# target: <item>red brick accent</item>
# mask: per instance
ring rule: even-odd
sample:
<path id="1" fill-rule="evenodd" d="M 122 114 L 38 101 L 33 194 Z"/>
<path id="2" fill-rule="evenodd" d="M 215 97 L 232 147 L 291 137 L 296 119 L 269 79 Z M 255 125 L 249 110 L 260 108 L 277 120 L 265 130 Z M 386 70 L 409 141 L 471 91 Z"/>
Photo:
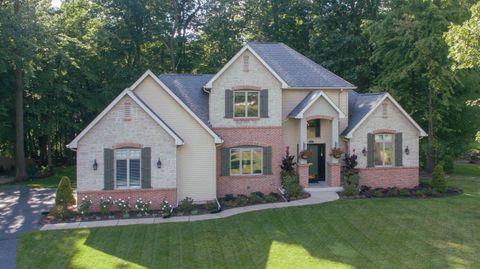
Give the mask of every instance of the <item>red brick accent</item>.
<path id="1" fill-rule="evenodd" d="M 277 192 L 280 185 L 280 166 L 284 152 L 282 140 L 282 127 L 253 127 L 249 128 L 215 128 L 214 130 L 224 141 L 223 147 L 232 147 L 248 145 L 264 147 L 268 146 L 272 147 L 272 175 L 244 176 L 221 176 L 221 154 L 220 147 L 217 151 L 217 195 L 221 197 L 227 194 L 232 194 L 236 195 L 241 194 L 249 195 L 251 192 L 260 191 L 264 193 Z"/>
<path id="2" fill-rule="evenodd" d="M 119 144 L 115 144 L 111 147 L 114 149 L 127 148 L 143 148 L 143 145 L 142 144 L 134 143 L 120 143 Z"/>
<path id="3" fill-rule="evenodd" d="M 391 129 L 379 129 L 375 130 L 371 133 L 375 134 L 390 133 L 396 133 L 396 131 Z"/>
<path id="4" fill-rule="evenodd" d="M 297 164 L 297 171 L 299 179 L 299 184 L 303 187 L 305 188 L 308 187 L 309 181 L 309 166 L 312 164 L 306 163 L 304 164 Z"/>
<path id="5" fill-rule="evenodd" d="M 126 199 L 130 196 L 130 205 L 132 209 L 134 209 L 136 200 L 140 198 L 145 201 L 152 201 L 151 209 L 160 209 L 160 204 L 165 197 L 172 205 L 176 205 L 176 188 L 172 188 L 170 189 L 131 189 L 113 190 L 91 191 L 83 191 L 77 192 L 77 204 L 79 204 L 82 198 L 86 196 L 89 196 L 93 203 L 92 211 L 95 212 L 99 210 L 98 206 L 101 197 L 112 197 L 114 200 L 119 199 Z M 112 208 L 112 210 L 116 210 L 115 204 Z"/>
<path id="6" fill-rule="evenodd" d="M 337 187 L 341 186 L 341 167 L 339 163 L 328 163 L 327 166 L 327 182 L 328 186 L 333 187 Z"/>
<path id="7" fill-rule="evenodd" d="M 232 87 L 232 90 L 236 91 L 237 90 L 255 90 L 260 91 L 261 89 L 261 87 L 249 85 L 238 85 L 240 86 L 236 86 Z"/>
<path id="8" fill-rule="evenodd" d="M 398 187 L 401 188 L 411 188 L 417 186 L 419 183 L 419 167 L 376 167 L 374 168 L 366 168 L 358 169 L 360 178 L 360 185 L 364 185 L 376 188 Z"/>

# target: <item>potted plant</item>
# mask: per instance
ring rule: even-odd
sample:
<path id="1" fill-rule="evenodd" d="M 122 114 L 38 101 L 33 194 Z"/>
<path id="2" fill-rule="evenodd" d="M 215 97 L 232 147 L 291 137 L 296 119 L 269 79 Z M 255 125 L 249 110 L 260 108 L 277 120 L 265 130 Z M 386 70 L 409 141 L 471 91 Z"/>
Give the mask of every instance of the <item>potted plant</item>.
<path id="1" fill-rule="evenodd" d="M 330 156 L 335 157 L 333 158 L 339 159 L 344 152 L 338 147 L 333 147 L 330 152 Z"/>
<path id="2" fill-rule="evenodd" d="M 304 150 L 300 152 L 300 157 L 303 159 L 308 159 L 312 157 L 313 155 L 313 151 L 308 149 Z"/>

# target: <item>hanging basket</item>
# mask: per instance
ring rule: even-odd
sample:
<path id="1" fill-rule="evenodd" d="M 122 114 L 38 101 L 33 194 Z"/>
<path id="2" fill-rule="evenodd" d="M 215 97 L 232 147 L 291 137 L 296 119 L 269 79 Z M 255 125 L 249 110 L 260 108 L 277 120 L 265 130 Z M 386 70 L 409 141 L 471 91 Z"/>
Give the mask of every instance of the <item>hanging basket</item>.
<path id="1" fill-rule="evenodd" d="M 303 159 L 308 159 L 312 157 L 313 156 L 313 152 L 314 151 L 310 150 L 306 149 L 308 150 L 302 150 L 304 151 L 300 152 L 300 157 Z"/>
<path id="2" fill-rule="evenodd" d="M 339 159 L 344 152 L 339 148 L 335 147 L 331 149 L 330 156 L 332 156 L 334 158 Z"/>

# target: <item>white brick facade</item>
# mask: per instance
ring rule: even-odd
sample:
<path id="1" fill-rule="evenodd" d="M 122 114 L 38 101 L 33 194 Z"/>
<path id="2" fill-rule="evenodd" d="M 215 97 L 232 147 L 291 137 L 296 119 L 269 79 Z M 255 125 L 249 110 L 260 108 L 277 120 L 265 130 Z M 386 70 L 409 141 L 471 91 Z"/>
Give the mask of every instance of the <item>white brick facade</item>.
<path id="1" fill-rule="evenodd" d="M 77 191 L 96 191 L 104 189 L 104 148 L 112 148 L 115 144 L 130 143 L 142 144 L 145 147 L 151 147 L 151 180 L 152 188 L 176 188 L 176 147 L 174 139 L 147 114 L 143 109 L 127 96 L 126 96 L 118 103 L 78 142 L 77 155 Z M 128 99 L 131 104 L 131 120 L 125 122 L 123 105 Z M 92 167 L 94 160 L 98 163 L 98 168 L 95 172 Z M 158 169 L 156 164 L 159 157 L 162 163 L 162 167 Z"/>

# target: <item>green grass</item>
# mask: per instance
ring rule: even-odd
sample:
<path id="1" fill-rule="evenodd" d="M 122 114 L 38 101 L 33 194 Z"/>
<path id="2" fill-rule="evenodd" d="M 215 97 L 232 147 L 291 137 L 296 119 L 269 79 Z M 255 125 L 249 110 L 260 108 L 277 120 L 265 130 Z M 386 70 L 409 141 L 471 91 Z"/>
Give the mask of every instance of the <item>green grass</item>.
<path id="1" fill-rule="evenodd" d="M 451 268 L 480 268 L 480 210 L 480 177 L 458 176 L 448 182 L 466 191 L 463 195 L 449 198 L 416 199 L 389 198 L 385 199 L 343 200 L 319 205 L 270 210 L 247 213 L 223 219 L 190 223 L 175 223 L 152 225 L 136 225 L 119 227 L 26 233 L 21 237 L 18 248 L 17 263 L 18 268 Z"/>
<path id="2" fill-rule="evenodd" d="M 0 189 L 2 187 L 20 185 L 38 188 L 56 188 L 58 185 L 62 176 L 67 176 L 71 179 L 72 187 L 76 188 L 76 173 L 75 166 L 67 166 L 65 167 L 56 167 L 54 170 L 54 175 L 46 178 L 38 179 L 30 179 L 26 181 L 22 182 L 17 182 L 5 184 L 0 185 Z"/>
<path id="3" fill-rule="evenodd" d="M 480 176 L 480 164 L 472 164 L 462 163 L 458 163 L 454 165 L 453 174 L 464 175 L 476 176 Z"/>

